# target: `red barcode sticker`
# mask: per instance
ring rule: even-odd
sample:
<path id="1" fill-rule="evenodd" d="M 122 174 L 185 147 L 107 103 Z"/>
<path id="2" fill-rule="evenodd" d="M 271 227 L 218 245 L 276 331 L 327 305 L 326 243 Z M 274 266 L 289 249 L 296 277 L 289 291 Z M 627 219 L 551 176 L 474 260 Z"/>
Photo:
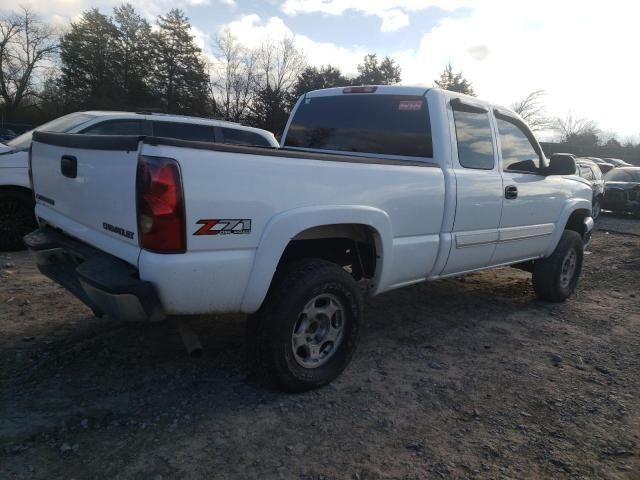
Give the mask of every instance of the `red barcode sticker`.
<path id="1" fill-rule="evenodd" d="M 401 111 L 415 111 L 420 110 L 422 109 L 423 101 L 421 100 L 403 100 L 399 102 L 399 108 L 397 108 Z"/>

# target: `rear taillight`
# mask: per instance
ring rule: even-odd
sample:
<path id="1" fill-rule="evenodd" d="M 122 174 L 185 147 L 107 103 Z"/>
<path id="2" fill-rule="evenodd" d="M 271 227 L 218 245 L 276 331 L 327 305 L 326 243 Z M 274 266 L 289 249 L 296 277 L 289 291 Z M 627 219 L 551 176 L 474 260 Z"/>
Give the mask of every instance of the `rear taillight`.
<path id="1" fill-rule="evenodd" d="M 174 159 L 148 156 L 139 156 L 136 182 L 139 243 L 141 248 L 159 253 L 185 253 L 186 247 L 185 210 L 180 169 L 178 164 Z"/>

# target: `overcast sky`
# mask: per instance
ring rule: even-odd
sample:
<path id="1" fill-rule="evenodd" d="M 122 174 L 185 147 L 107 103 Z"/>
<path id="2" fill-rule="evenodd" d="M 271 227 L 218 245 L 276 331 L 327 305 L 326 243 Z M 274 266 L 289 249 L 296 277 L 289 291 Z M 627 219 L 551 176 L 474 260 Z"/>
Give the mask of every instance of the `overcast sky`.
<path id="1" fill-rule="evenodd" d="M 150 18 L 174 7 L 182 8 L 191 19 L 200 45 L 211 52 L 214 36 L 227 25 L 246 45 L 257 45 L 266 37 L 277 39 L 285 35 L 294 36 L 311 64 L 320 65 L 330 63 L 339 67 L 347 74 L 356 74 L 355 68 L 365 54 L 370 52 L 391 56 L 402 66 L 403 84 L 430 85 L 449 61 L 472 82 L 478 96 L 507 105 L 537 89 L 546 89 L 548 113 L 563 116 L 569 113 L 595 119 L 603 130 L 618 133 L 621 138 L 632 137 L 640 138 L 640 101 L 636 91 L 640 77 L 640 2 L 619 0 L 538 0 L 534 2 L 491 0 L 148 0 L 130 3 Z M 24 0 L 45 17 L 72 19 L 88 7 L 97 7 L 106 12 L 121 1 L 114 0 Z"/>

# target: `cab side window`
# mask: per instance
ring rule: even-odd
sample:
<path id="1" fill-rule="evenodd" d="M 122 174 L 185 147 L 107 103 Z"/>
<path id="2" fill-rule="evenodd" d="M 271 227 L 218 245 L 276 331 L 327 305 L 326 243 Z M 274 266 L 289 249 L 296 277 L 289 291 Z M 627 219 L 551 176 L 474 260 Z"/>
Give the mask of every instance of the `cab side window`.
<path id="1" fill-rule="evenodd" d="M 594 180 L 594 174 L 591 168 L 587 166 L 580 166 L 580 171 L 581 175 L 580 176 L 587 180 L 592 181 Z"/>
<path id="2" fill-rule="evenodd" d="M 221 127 L 220 129 L 221 137 L 220 142 L 228 144 L 267 147 L 271 146 L 267 140 L 260 135 L 250 131 L 244 130 Z"/>
<path id="3" fill-rule="evenodd" d="M 541 160 L 540 156 L 523 130 L 517 125 L 502 118 L 498 118 L 497 123 L 502 154 L 503 168 L 504 171 L 531 173 L 537 173 L 541 165 Z"/>
<path id="4" fill-rule="evenodd" d="M 110 120 L 95 124 L 81 131 L 81 133 L 91 135 L 142 135 L 142 126 L 140 120 L 128 120 L 125 119 L 121 120 Z"/>
<path id="5" fill-rule="evenodd" d="M 489 170 L 493 169 L 495 162 L 492 135 L 488 113 L 484 112 L 473 112 L 454 109 L 454 117 L 458 151 L 458 157 L 460 165 L 465 168 Z"/>
<path id="6" fill-rule="evenodd" d="M 159 121 L 153 121 L 153 135 L 159 137 L 172 138 L 189 141 L 215 142 L 214 127 L 209 125 L 177 122 Z"/>

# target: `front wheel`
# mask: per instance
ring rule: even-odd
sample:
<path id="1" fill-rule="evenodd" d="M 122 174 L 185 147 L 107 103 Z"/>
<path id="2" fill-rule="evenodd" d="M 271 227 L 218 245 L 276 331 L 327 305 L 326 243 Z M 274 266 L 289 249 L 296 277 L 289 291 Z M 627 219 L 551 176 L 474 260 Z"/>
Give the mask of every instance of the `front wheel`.
<path id="1" fill-rule="evenodd" d="M 561 302 L 565 300 L 572 294 L 576 287 L 580 276 L 583 260 L 584 245 L 581 237 L 577 232 L 570 230 L 565 230 L 556 248 L 550 257 L 535 261 L 533 273 L 533 287 L 539 299 L 555 302 Z"/>
<path id="2" fill-rule="evenodd" d="M 251 316 L 248 324 L 254 367 L 261 378 L 283 390 L 291 392 L 301 392 L 325 385 L 337 377 L 348 364 L 355 350 L 362 310 L 362 300 L 358 285 L 351 275 L 338 265 L 319 259 L 307 259 L 290 265 L 278 273 L 263 305 L 257 313 Z"/>

